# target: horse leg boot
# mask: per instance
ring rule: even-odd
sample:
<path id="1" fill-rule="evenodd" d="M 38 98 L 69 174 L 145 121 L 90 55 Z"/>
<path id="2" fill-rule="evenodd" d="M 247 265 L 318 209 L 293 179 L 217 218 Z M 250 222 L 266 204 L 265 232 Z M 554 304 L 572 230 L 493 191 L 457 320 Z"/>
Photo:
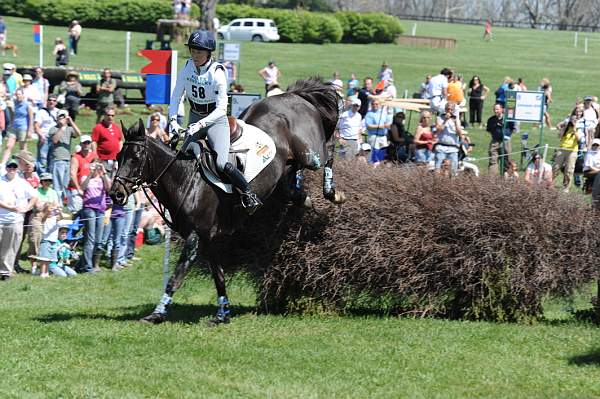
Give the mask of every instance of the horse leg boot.
<path id="1" fill-rule="evenodd" d="M 227 162 L 224 167 L 223 171 L 230 180 L 233 185 L 241 192 L 241 201 L 242 205 L 248 214 L 251 215 L 262 205 L 262 203 L 256 194 L 252 192 L 251 186 L 246 180 L 242 173 L 231 163 Z"/>
<path id="2" fill-rule="evenodd" d="M 226 292 L 226 288 L 224 274 L 222 267 L 212 265 L 209 261 L 209 266 L 215 285 L 217 292 L 218 298 L 217 302 L 218 308 L 216 316 L 207 323 L 211 326 L 215 326 L 219 324 L 226 324 L 230 322 L 230 314 L 229 303 Z"/>
<path id="3" fill-rule="evenodd" d="M 152 313 L 139 320 L 141 322 L 151 324 L 158 324 L 164 321 L 167 315 L 169 306 L 172 304 L 172 297 L 177 289 L 180 287 L 195 261 L 196 262 L 199 249 L 199 238 L 197 232 L 192 232 L 186 240 L 177 263 L 175 270 L 168 282 L 164 294 Z"/>
<path id="4" fill-rule="evenodd" d="M 335 188 L 335 184 L 333 180 L 333 170 L 334 152 L 334 148 L 335 144 L 333 142 L 331 145 L 327 145 L 327 156 L 328 158 L 325 164 L 323 175 L 323 194 L 326 199 L 336 204 L 340 204 L 346 201 L 345 193 L 341 192 L 336 192 Z"/>

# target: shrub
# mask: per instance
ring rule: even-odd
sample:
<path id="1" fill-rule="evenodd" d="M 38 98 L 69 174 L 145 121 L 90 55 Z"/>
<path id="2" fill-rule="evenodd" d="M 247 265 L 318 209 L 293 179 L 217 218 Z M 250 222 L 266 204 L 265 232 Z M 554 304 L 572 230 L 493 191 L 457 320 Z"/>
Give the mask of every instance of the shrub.
<path id="1" fill-rule="evenodd" d="M 86 26 L 92 26 L 98 28 L 152 32 L 156 32 L 156 20 L 163 18 L 171 18 L 173 14 L 171 1 L 167 0 L 55 0 L 51 1 L 41 0 L 26 0 L 25 3 L 29 11 L 28 17 L 36 19 L 41 23 L 62 25 L 67 24 L 76 19 Z M 193 18 L 197 18 L 200 14 L 198 5 L 193 4 L 191 14 Z"/>
<path id="2" fill-rule="evenodd" d="M 271 225 L 257 218 L 249 228 L 262 229 L 237 233 L 233 242 L 245 244 L 242 251 L 255 271 L 261 307 L 266 311 L 306 310 L 305 306 L 342 311 L 350 311 L 367 307 L 371 310 L 481 320 L 510 321 L 530 321 L 541 315 L 541 302 L 545 295 L 568 296 L 597 276 L 596 266 L 600 248 L 600 238 L 596 233 L 597 218 L 584 201 L 564 195 L 557 190 L 533 188 L 522 184 L 513 184 L 491 177 L 449 179 L 405 169 L 373 170 L 366 165 L 338 163 L 336 169 L 337 186 L 348 194 L 349 201 L 340 207 L 329 204 L 320 193 L 320 175 L 311 174 L 305 181 L 315 181 L 312 197 L 316 212 L 287 208 L 279 214 L 273 206 L 265 214 L 272 218 Z"/>
<path id="3" fill-rule="evenodd" d="M 2 0 L 0 3 L 0 15 L 5 15 L 22 17 L 26 16 L 27 6 L 26 2 L 21 0 Z"/>
<path id="4" fill-rule="evenodd" d="M 349 43 L 369 43 L 373 42 L 388 43 L 392 43 L 397 35 L 401 34 L 403 30 L 402 26 L 399 20 L 395 17 L 380 13 L 337 12 L 333 14 L 340 23 L 343 30 L 343 36 L 342 41 Z"/>

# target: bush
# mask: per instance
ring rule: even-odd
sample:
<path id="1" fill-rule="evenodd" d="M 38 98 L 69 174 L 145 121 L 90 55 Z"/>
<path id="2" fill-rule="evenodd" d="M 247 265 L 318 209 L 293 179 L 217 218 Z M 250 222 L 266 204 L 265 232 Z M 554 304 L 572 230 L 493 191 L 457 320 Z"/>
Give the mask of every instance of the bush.
<path id="1" fill-rule="evenodd" d="M 367 13 L 345 12 L 337 12 L 333 14 L 340 23 L 343 30 L 343 36 L 342 41 L 348 43 L 369 43 L 373 42 L 386 43 L 392 43 L 397 35 L 402 34 L 403 30 L 402 26 L 399 20 L 395 17 L 380 13 Z"/>
<path id="2" fill-rule="evenodd" d="M 338 163 L 336 169 L 337 186 L 347 193 L 349 200 L 341 208 L 322 200 L 320 175 L 311 174 L 305 181 L 315 181 L 312 197 L 316 211 L 302 212 L 291 207 L 279 222 L 259 232 L 252 233 L 245 255 L 255 264 L 262 262 L 269 265 L 256 273 L 262 310 L 286 312 L 311 308 L 331 309 L 343 312 L 368 308 L 376 311 L 495 321 L 530 321 L 542 315 L 541 303 L 545 295 L 568 296 L 597 276 L 596 266 L 600 249 L 600 238 L 596 232 L 597 217 L 583 201 L 552 190 L 533 188 L 523 184 L 512 184 L 492 177 L 451 179 L 398 168 L 374 170 L 366 165 Z M 238 235 L 233 241 L 240 244 L 244 238 Z M 264 225 L 253 221 L 253 226 Z M 276 214 L 271 206 L 268 212 Z"/>
<path id="3" fill-rule="evenodd" d="M 26 16 L 27 6 L 26 2 L 21 0 L 2 0 L 0 3 L 0 15 L 5 15 L 22 17 Z"/>
<path id="4" fill-rule="evenodd" d="M 163 18 L 173 18 L 172 2 L 168 0 L 55 0 L 51 1 L 41 0 L 24 0 L 25 5 L 29 11 L 27 16 L 46 24 L 66 25 L 76 18 L 84 26 L 91 26 L 98 28 L 152 32 L 156 32 L 156 20 Z M 198 5 L 193 4 L 191 14 L 193 18 L 197 18 L 200 14 Z"/>

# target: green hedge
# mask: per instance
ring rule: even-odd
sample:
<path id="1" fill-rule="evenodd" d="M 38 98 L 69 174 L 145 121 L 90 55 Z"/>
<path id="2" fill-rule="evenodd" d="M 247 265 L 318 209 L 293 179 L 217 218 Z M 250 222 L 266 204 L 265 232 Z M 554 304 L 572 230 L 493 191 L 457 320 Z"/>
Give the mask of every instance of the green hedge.
<path id="1" fill-rule="evenodd" d="M 163 18 L 172 18 L 173 14 L 172 4 L 171 0 L 32 0 L 1 0 L 0 11 L 8 15 L 22 16 L 34 19 L 41 23 L 61 25 L 67 24 L 76 19 L 85 26 L 91 26 L 98 28 L 152 32 L 156 32 L 156 20 Z M 200 14 L 199 7 L 194 4 L 191 12 L 192 18 L 198 18 Z"/>
<path id="2" fill-rule="evenodd" d="M 374 42 L 385 43 L 389 43 L 393 42 L 396 36 L 403 33 L 403 28 L 400 22 L 397 18 L 381 13 L 367 13 L 345 12 L 337 12 L 333 14 L 340 24 L 343 30 L 343 34 L 342 41 L 348 43 L 369 43 Z"/>

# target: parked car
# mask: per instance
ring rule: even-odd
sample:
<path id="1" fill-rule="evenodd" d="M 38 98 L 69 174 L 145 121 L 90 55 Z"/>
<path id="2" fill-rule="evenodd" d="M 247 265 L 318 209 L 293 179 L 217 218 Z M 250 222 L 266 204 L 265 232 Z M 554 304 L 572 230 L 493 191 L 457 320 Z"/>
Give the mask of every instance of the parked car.
<path id="1" fill-rule="evenodd" d="M 250 18 L 233 19 L 228 25 L 223 26 L 218 29 L 218 38 L 222 40 L 249 40 L 258 42 L 267 41 L 278 41 L 280 37 L 274 21 L 270 19 Z"/>

